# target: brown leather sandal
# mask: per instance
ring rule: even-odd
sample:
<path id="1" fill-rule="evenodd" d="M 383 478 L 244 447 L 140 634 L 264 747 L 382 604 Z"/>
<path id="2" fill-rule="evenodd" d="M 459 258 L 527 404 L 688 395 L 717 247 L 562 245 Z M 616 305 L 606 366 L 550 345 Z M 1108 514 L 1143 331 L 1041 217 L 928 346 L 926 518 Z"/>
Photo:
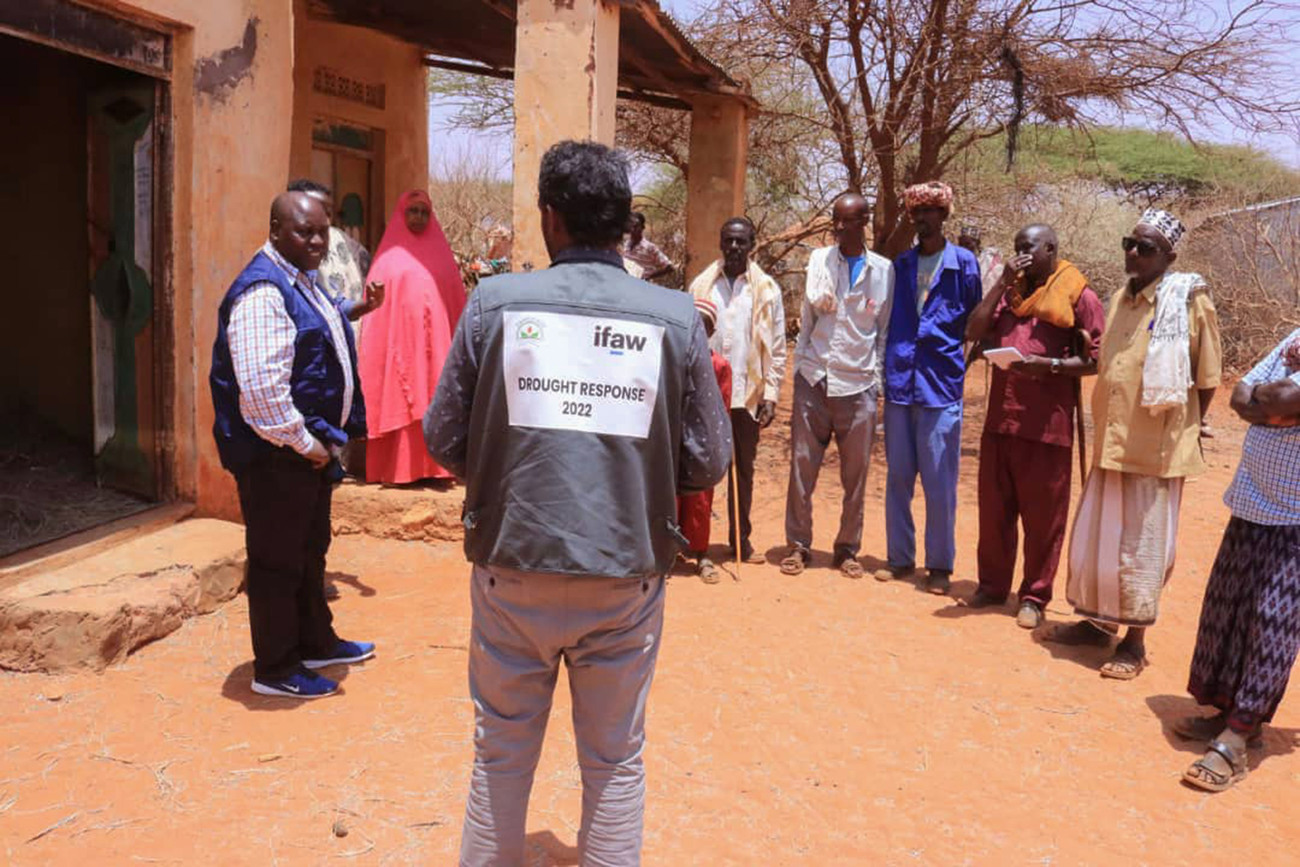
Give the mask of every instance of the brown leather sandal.
<path id="1" fill-rule="evenodd" d="M 810 558 L 809 552 L 805 549 L 796 546 L 791 548 L 791 553 L 780 562 L 780 570 L 784 575 L 795 576 L 801 574 L 804 570 Z"/>
<path id="2" fill-rule="evenodd" d="M 1125 648 L 1117 650 L 1113 657 L 1101 666 L 1099 673 L 1104 678 L 1119 680 L 1132 680 L 1138 677 L 1148 664 L 1148 660 L 1144 656 L 1140 657 Z"/>

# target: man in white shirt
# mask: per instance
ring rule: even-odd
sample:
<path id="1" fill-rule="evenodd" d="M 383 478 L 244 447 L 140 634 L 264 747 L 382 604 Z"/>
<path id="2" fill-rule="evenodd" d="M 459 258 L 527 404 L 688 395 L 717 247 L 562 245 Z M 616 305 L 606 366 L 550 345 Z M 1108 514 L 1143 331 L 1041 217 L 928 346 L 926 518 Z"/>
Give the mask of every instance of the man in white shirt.
<path id="1" fill-rule="evenodd" d="M 728 502 L 729 540 L 733 550 L 749 563 L 766 562 L 751 542 L 752 525 L 750 519 L 755 461 L 760 432 L 774 421 L 780 386 L 784 375 L 786 351 L 784 310 L 780 285 L 749 258 L 756 243 L 753 223 L 744 217 L 733 217 L 721 226 L 720 241 L 721 259 L 709 265 L 689 286 L 693 297 L 711 301 L 718 310 L 717 326 L 709 345 L 730 363 L 733 375 L 730 414 L 735 455 L 735 492 L 729 481 Z M 735 526 L 738 511 L 740 527 Z"/>
<path id="2" fill-rule="evenodd" d="M 814 251 L 809 260 L 799 336 L 795 351 L 796 370 L 791 425 L 791 469 L 787 495 L 786 534 L 791 553 L 780 563 L 783 574 L 799 575 L 809 562 L 813 528 L 812 497 L 826 448 L 834 436 L 839 453 L 843 496 L 840 527 L 833 547 L 833 565 L 849 578 L 862 578 L 863 568 L 857 559 L 862 537 L 867 473 L 875 428 L 884 332 L 893 295 L 893 271 L 891 261 L 866 249 L 865 231 L 871 208 L 863 196 L 850 192 L 836 199 L 832 213 L 837 244 Z"/>

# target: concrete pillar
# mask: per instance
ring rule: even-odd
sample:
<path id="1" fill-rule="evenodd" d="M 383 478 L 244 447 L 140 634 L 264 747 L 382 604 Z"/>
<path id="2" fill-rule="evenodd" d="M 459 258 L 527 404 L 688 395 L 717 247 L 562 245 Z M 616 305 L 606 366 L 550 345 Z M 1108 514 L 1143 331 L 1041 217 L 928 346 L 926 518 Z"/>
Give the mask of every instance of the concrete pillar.
<path id="1" fill-rule="evenodd" d="M 700 96 L 693 101 L 689 158 L 687 201 L 687 259 L 685 268 L 687 283 L 719 256 L 719 233 L 721 226 L 728 218 L 743 214 L 748 140 L 748 118 L 746 105 L 738 99 L 718 96 Z"/>
<path id="2" fill-rule="evenodd" d="M 548 147 L 563 139 L 590 139 L 612 146 L 615 132 L 615 109 L 618 75 L 619 9 L 617 3 L 600 0 L 518 0 L 515 67 L 515 108 L 513 213 L 515 236 L 512 252 L 513 269 L 547 267 L 549 261 L 542 238 L 537 206 L 537 180 L 541 159 Z"/>

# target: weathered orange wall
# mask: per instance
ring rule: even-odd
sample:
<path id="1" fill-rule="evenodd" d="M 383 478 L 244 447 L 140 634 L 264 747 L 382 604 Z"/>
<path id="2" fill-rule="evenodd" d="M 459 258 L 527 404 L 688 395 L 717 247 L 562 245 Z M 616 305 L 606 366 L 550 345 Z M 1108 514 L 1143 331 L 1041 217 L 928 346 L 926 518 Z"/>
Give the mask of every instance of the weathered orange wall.
<path id="1" fill-rule="evenodd" d="M 293 21 L 290 0 L 145 0 L 113 6 L 164 23 L 173 31 L 172 128 L 174 152 L 173 239 L 176 334 L 174 399 L 176 432 L 175 469 L 179 496 L 196 499 L 202 513 L 231 517 L 239 515 L 232 478 L 221 469 L 211 435 L 212 415 L 207 379 L 217 306 L 229 282 L 266 237 L 269 201 L 284 185 L 288 165 L 293 93 L 292 77 Z"/>
<path id="2" fill-rule="evenodd" d="M 425 69 L 422 64 L 422 52 L 415 46 L 371 30 L 314 20 L 306 16 L 306 0 L 295 0 L 295 91 L 290 176 L 309 176 L 312 145 L 311 130 L 315 117 L 339 119 L 385 132 L 383 200 L 375 216 L 377 225 L 385 224 L 401 193 L 412 188 L 428 189 L 428 102 Z M 316 92 L 313 87 L 314 70 L 323 65 L 358 81 L 386 86 L 385 109 L 379 109 L 349 100 Z"/>

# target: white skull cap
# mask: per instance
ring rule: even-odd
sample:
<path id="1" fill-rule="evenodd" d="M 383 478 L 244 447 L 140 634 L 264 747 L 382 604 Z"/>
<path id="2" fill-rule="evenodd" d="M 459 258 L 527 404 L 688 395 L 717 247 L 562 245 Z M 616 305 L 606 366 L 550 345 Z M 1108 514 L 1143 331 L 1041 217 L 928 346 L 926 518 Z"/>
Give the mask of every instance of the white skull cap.
<path id="1" fill-rule="evenodd" d="M 1138 225 L 1146 225 L 1156 230 L 1169 241 L 1171 248 L 1176 248 L 1186 230 L 1184 224 L 1170 212 L 1155 208 L 1147 208 L 1138 221 Z"/>

